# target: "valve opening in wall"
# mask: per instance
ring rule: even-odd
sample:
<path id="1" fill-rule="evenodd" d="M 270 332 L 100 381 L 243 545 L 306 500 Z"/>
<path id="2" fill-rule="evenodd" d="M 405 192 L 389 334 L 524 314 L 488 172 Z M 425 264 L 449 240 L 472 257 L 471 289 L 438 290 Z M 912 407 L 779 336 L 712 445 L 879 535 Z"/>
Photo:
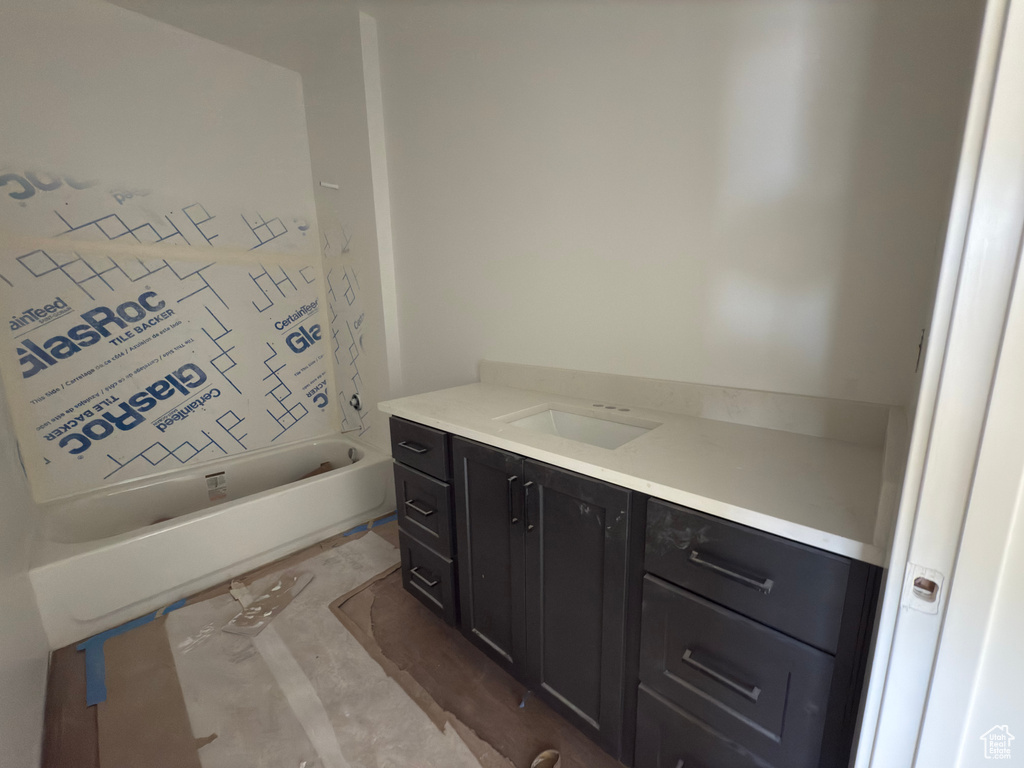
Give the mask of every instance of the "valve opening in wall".
<path id="1" fill-rule="evenodd" d="M 205 476 L 207 486 L 208 496 L 210 501 L 219 501 L 227 498 L 227 482 L 225 472 L 222 471 Z"/>

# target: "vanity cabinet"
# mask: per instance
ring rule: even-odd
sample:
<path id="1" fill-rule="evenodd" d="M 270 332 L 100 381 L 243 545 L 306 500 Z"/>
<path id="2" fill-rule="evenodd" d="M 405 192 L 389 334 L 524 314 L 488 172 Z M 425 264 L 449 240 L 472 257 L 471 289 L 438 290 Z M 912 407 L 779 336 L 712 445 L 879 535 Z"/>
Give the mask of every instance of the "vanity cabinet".
<path id="1" fill-rule="evenodd" d="M 523 458 L 517 455 L 453 436 L 456 530 L 459 578 L 463 582 L 460 592 L 461 628 L 468 638 L 495 661 L 517 677 L 521 676 L 526 667 L 525 588 Z"/>
<path id="2" fill-rule="evenodd" d="M 767 768 L 838 768 L 848 764 L 880 569 L 655 499 L 648 504 L 637 737 L 635 768 L 675 768 L 679 765 Z"/>
<path id="3" fill-rule="evenodd" d="M 881 573 L 879 568 L 406 420 L 391 417 L 404 587 L 616 758 L 640 768 L 847 768 Z"/>
<path id="4" fill-rule="evenodd" d="M 617 758 L 628 760 L 632 754 L 632 713 L 636 682 L 637 611 L 639 600 L 629 600 L 639 580 L 642 555 L 642 516 L 632 512 L 639 495 L 603 482 L 458 437 L 453 437 L 455 504 L 462 630 L 474 643 Z"/>
<path id="5" fill-rule="evenodd" d="M 398 523 L 403 586 L 449 624 L 455 625 L 458 619 L 457 576 L 453 558 L 455 553 L 452 523 L 453 516 L 451 478 L 450 438 L 447 433 L 409 421 L 392 417 L 390 422 Z"/>

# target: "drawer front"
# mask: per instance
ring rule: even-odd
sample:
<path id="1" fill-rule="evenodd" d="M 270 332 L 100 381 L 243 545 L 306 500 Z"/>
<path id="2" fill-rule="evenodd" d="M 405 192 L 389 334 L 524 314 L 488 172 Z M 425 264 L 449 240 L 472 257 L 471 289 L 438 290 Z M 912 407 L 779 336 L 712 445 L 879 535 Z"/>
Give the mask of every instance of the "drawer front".
<path id="1" fill-rule="evenodd" d="M 832 654 L 836 653 L 849 575 L 849 561 L 844 558 L 688 509 L 652 499 L 648 505 L 645 570 Z"/>
<path id="2" fill-rule="evenodd" d="M 452 561 L 441 556 L 400 530 L 399 534 L 403 584 L 404 588 L 451 625 L 455 625 L 457 618 L 454 584 L 454 569 Z"/>
<path id="3" fill-rule="evenodd" d="M 766 768 L 766 763 L 750 754 L 745 749 L 712 730 L 688 713 L 659 696 L 644 685 L 639 685 L 634 768 Z"/>
<path id="4" fill-rule="evenodd" d="M 452 559 L 452 535 L 451 486 L 396 462 L 394 468 L 398 523 L 405 532 L 434 550 L 444 557 Z"/>
<path id="5" fill-rule="evenodd" d="M 640 680 L 653 691 L 696 716 L 726 738 L 749 749 L 772 764 L 789 768 L 814 768 L 818 762 L 834 663 L 832 656 L 649 575 L 644 582 Z"/>
<path id="6" fill-rule="evenodd" d="M 391 416 L 390 424 L 392 455 L 398 461 L 442 481 L 450 478 L 450 456 L 448 436 L 445 432 Z"/>

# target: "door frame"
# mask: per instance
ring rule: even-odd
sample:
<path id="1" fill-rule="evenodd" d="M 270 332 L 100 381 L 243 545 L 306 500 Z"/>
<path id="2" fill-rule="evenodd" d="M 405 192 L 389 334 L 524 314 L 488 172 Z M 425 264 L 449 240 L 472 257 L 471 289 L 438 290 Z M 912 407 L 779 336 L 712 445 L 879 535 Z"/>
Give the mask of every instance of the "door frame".
<path id="1" fill-rule="evenodd" d="M 1019 547 L 1023 529 L 1014 530 L 1024 519 L 1024 398 L 1024 275 L 1018 271 L 993 387 L 971 495 L 957 557 L 954 582 L 951 587 L 914 765 L 931 766 L 949 763 L 949 755 L 958 755 L 957 765 L 981 762 L 983 745 L 977 743 L 987 729 L 1002 724 L 1020 728 L 1024 710 L 1022 703 L 1006 708 L 1006 701 L 1014 695 L 980 696 L 985 665 L 1000 665 L 999 653 L 1006 654 L 1007 630 L 1000 622 L 1020 620 L 1000 613 L 999 603 L 1019 591 L 1019 576 L 1014 576 L 1013 546 Z M 1019 692 L 1012 677 L 1001 679 L 1001 690 Z M 1000 720 L 979 726 L 983 713 Z M 1002 675 L 1012 675 L 1016 665 L 1002 667 Z M 1003 635 L 993 638 L 993 629 Z M 1010 654 L 1019 655 L 1015 647 Z"/>
<path id="2" fill-rule="evenodd" d="M 854 766 L 858 768 L 887 768 L 914 765 L 915 754 L 930 754 L 933 730 L 922 728 L 955 570 L 1018 261 L 1024 212 L 1024 0 L 988 0 L 944 247 L 932 320 L 896 526 L 878 621 L 878 628 Z M 930 603 L 915 597 L 911 582 L 924 570 L 941 584 L 936 601 Z"/>

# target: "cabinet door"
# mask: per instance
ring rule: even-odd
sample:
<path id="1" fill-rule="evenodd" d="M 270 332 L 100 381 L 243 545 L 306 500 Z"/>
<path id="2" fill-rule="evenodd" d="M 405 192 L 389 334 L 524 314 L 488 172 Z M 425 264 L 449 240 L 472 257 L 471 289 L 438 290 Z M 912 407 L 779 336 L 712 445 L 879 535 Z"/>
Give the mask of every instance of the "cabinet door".
<path id="1" fill-rule="evenodd" d="M 525 464 L 527 682 L 616 758 L 623 755 L 627 641 L 626 611 L 630 492 L 620 487 L 528 460 Z"/>
<path id="2" fill-rule="evenodd" d="M 525 648 L 523 572 L 522 457 L 460 438 L 453 437 L 458 574 L 462 629 L 468 638 L 500 664 L 518 674 L 522 666 Z"/>

